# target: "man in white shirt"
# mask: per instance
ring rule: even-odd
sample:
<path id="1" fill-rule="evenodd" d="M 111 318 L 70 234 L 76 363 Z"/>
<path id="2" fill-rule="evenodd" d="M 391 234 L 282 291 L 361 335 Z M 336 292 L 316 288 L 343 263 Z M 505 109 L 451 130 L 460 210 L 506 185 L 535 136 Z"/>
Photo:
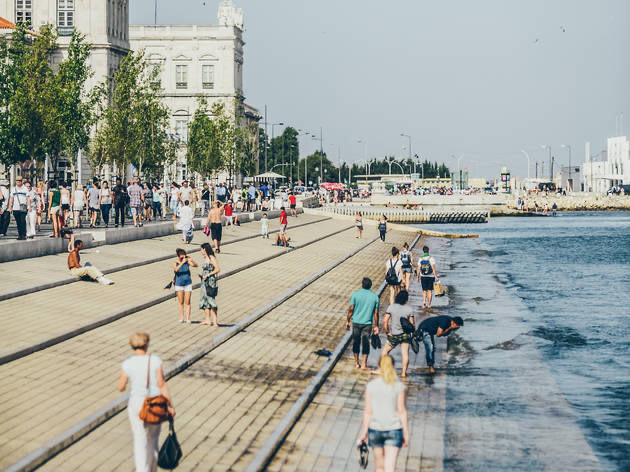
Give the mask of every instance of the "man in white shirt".
<path id="1" fill-rule="evenodd" d="M 10 196 L 8 188 L 8 182 L 5 178 L 0 181 L 0 238 L 6 236 L 10 220 L 10 212 L 8 209 L 9 198 Z"/>
<path id="2" fill-rule="evenodd" d="M 27 214 L 30 210 L 30 199 L 28 195 L 28 191 L 22 182 L 22 177 L 16 177 L 16 185 L 11 189 L 10 194 L 8 208 L 12 212 L 18 228 L 18 240 L 26 240 L 26 218 Z"/>
<path id="3" fill-rule="evenodd" d="M 190 202 L 189 203 L 189 205 L 193 201 L 191 197 L 192 191 L 191 187 L 189 187 L 187 179 L 182 182 L 182 185 L 179 190 L 179 200 L 182 204 L 186 201 Z"/>

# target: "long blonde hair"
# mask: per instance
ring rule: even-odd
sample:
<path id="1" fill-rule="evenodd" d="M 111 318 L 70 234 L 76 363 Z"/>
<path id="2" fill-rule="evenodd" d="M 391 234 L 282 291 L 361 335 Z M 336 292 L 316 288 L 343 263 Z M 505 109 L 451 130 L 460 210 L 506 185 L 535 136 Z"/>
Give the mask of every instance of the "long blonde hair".
<path id="1" fill-rule="evenodd" d="M 389 354 L 381 356 L 378 366 L 382 377 L 385 383 L 392 385 L 397 381 L 397 375 L 394 366 L 394 360 Z"/>

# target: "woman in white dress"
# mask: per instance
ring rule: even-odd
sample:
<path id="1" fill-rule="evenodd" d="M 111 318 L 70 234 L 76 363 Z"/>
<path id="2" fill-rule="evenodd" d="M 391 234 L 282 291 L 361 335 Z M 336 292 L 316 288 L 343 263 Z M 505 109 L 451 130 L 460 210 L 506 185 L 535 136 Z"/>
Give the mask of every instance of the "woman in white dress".
<path id="1" fill-rule="evenodd" d="M 74 228 L 82 226 L 81 221 L 81 212 L 85 210 L 86 195 L 81 184 L 78 184 L 72 196 L 71 207 L 73 211 L 74 216 L 73 225 Z"/>

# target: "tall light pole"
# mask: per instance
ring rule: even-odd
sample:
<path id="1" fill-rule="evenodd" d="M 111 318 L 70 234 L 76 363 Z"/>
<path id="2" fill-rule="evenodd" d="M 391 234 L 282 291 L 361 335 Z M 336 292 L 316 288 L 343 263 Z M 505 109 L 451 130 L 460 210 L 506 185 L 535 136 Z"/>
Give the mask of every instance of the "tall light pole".
<path id="1" fill-rule="evenodd" d="M 356 142 L 363 145 L 363 158 L 366 162 L 366 166 L 367 164 L 367 141 L 363 139 L 361 139 Z M 368 167 L 368 171 L 367 175 L 370 175 L 369 166 Z"/>
<path id="2" fill-rule="evenodd" d="M 552 170 L 553 163 L 552 165 L 551 150 L 551 146 L 547 144 L 543 145 L 541 145 L 541 148 L 544 149 L 548 149 L 550 166 L 551 172 L 552 172 L 553 168 Z M 542 166 L 541 174 L 544 174 L 544 160 Z"/>
<path id="3" fill-rule="evenodd" d="M 457 164 L 459 179 L 459 185 L 458 187 L 461 192 L 462 189 L 462 182 L 461 165 L 461 161 L 464 156 L 464 154 L 461 154 L 458 159 L 458 157 L 452 154 L 451 153 L 451 157 L 457 160 Z"/>
<path id="4" fill-rule="evenodd" d="M 561 147 L 564 148 L 568 148 L 569 158 L 569 168 L 567 186 L 568 186 L 570 191 L 573 191 L 573 187 L 571 179 L 571 158 L 572 150 L 571 145 L 566 144 L 562 144 Z"/>
<path id="5" fill-rule="evenodd" d="M 269 139 L 268 138 L 268 133 L 267 124 L 268 126 L 267 117 L 267 105 L 265 105 L 264 108 L 265 121 L 264 124 L 265 140 Z M 270 143 L 265 143 L 264 157 L 265 161 L 265 173 L 267 172 L 268 168 L 267 164 L 268 148 Z"/>
<path id="6" fill-rule="evenodd" d="M 411 161 L 412 152 L 411 149 L 412 144 L 411 143 L 411 136 L 403 133 L 401 133 L 400 136 L 402 137 L 406 137 L 408 140 L 409 147 L 408 148 L 408 156 Z"/>
<path id="7" fill-rule="evenodd" d="M 525 156 L 527 159 L 527 174 L 528 180 L 530 177 L 530 157 L 526 151 L 525 150 L 521 150 L 521 151 Z"/>

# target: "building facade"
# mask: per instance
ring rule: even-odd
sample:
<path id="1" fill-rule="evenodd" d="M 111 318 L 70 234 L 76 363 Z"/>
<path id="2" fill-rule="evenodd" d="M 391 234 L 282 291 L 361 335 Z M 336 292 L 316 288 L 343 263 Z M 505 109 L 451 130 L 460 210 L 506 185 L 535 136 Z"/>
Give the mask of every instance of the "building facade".
<path id="1" fill-rule="evenodd" d="M 0 4 L 0 16 L 15 22 L 26 22 L 34 31 L 47 24 L 55 25 L 59 34 L 59 51 L 53 58 L 53 63 L 60 62 L 67 50 L 67 46 L 74 29 L 85 35 L 86 41 L 92 44 L 90 62 L 94 75 L 87 84 L 87 88 L 112 79 L 122 60 L 129 51 L 142 49 L 151 65 L 158 68 L 164 94 L 164 102 L 171 112 L 171 133 L 186 142 L 189 123 L 198 105 L 199 97 L 205 97 L 210 107 L 218 99 L 224 102 L 228 113 L 239 111 L 242 118 L 237 125 L 256 129 L 252 139 L 258 140 L 257 123 L 261 118 L 257 110 L 243 103 L 243 14 L 230 0 L 223 0 L 218 7 L 218 25 L 129 25 L 129 0 L 3 0 Z M 93 176 L 84 152 L 73 158 L 74 175 L 69 171 L 63 174 L 67 180 L 79 180 L 85 183 Z M 166 173 L 165 178 L 180 180 L 188 177 L 185 159 L 185 150 L 181 150 L 179 159 Z M 110 179 L 113 175 L 111 169 L 103 169 L 100 177 Z"/>
<path id="2" fill-rule="evenodd" d="M 623 185 L 630 185 L 630 141 L 626 136 L 610 137 L 607 142 L 607 149 L 601 153 L 598 157 L 591 156 L 589 142 L 586 146 L 586 160 L 582 166 L 582 183 L 585 191 L 590 191 L 599 193 L 603 193 L 612 187 Z"/>

